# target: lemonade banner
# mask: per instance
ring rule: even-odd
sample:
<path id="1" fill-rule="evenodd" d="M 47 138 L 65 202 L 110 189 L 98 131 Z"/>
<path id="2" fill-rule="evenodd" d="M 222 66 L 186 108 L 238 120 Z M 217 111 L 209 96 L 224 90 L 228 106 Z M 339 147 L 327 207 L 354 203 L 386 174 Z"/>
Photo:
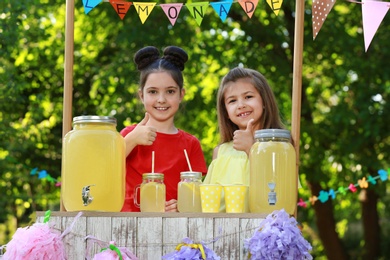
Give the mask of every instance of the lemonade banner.
<path id="1" fill-rule="evenodd" d="M 310 196 L 309 200 L 305 201 L 301 198 L 299 199 L 298 206 L 306 208 L 309 204 L 314 205 L 318 201 L 324 203 L 328 201 L 330 196 L 331 199 L 335 199 L 337 194 L 345 195 L 349 191 L 353 193 L 357 192 L 358 187 L 365 189 L 370 185 L 376 185 L 379 178 L 382 182 L 388 180 L 390 173 L 390 168 L 386 171 L 383 169 L 379 170 L 377 176 L 373 177 L 369 174 L 368 178 L 364 177 L 358 180 L 359 181 L 355 184 L 350 183 L 348 187 L 340 187 L 336 190 L 330 189 L 327 191 L 321 190 L 318 196 Z"/>
<path id="2" fill-rule="evenodd" d="M 164 12 L 173 27 L 183 6 L 186 7 L 199 26 L 200 26 L 206 13 L 206 10 L 210 5 L 215 11 L 223 23 L 228 16 L 232 4 L 238 2 L 246 14 L 251 18 L 258 4 L 258 0 L 237 0 L 239 1 L 228 0 L 217 2 L 206 2 L 186 3 L 185 5 L 182 3 L 157 4 L 156 2 L 129 2 L 121 0 L 83 0 L 84 12 L 87 14 L 98 5 L 102 2 L 109 2 L 112 6 L 122 21 L 132 5 L 134 7 L 143 25 L 150 15 L 155 6 L 160 6 Z M 282 5 L 283 0 L 267 0 L 268 4 L 276 15 L 278 15 Z"/>
<path id="3" fill-rule="evenodd" d="M 159 4 L 155 2 L 131 2 L 120 0 L 82 0 L 85 14 L 87 14 L 98 5 L 103 2 L 109 2 L 112 6 L 122 21 L 132 5 L 134 7 L 143 25 L 156 5 L 161 7 L 173 27 L 183 6 L 186 7 L 199 26 L 200 26 L 205 15 L 207 7 L 211 6 L 215 11 L 223 23 L 228 16 L 231 7 L 233 3 L 239 3 L 246 14 L 251 18 L 258 4 L 258 0 L 228 0 L 216 2 L 179 3 Z M 365 49 L 366 53 L 374 36 L 390 7 L 390 2 L 363 0 L 359 1 L 351 0 L 346 0 L 352 3 L 362 4 L 362 19 Z M 329 13 L 337 0 L 312 0 L 312 22 L 313 40 L 315 40 Z M 266 0 L 268 5 L 277 16 L 282 6 L 283 0 Z"/>

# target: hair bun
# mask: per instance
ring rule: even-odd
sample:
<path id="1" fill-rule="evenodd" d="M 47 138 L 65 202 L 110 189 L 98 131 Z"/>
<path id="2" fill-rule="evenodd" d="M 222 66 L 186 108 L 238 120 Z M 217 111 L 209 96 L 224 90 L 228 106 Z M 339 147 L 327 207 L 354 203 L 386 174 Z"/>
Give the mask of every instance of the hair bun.
<path id="1" fill-rule="evenodd" d="M 146 68 L 155 61 L 159 59 L 159 55 L 160 55 L 159 51 L 156 47 L 152 46 L 147 46 L 137 51 L 134 57 L 134 62 L 136 63 L 137 67 L 138 70 L 142 70 Z"/>
<path id="2" fill-rule="evenodd" d="M 184 65 L 188 60 L 188 55 L 182 48 L 175 46 L 169 46 L 164 49 L 164 53 L 163 59 L 167 60 L 168 61 L 174 65 L 181 71 L 185 70 L 184 69 Z"/>

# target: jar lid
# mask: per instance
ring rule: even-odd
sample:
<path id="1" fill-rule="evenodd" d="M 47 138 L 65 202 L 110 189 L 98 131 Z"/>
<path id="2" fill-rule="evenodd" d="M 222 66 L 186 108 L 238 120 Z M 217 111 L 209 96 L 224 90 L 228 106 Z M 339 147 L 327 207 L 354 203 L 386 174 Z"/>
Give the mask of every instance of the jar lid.
<path id="1" fill-rule="evenodd" d="M 78 116 L 73 118 L 73 122 L 74 124 L 79 123 L 107 123 L 116 125 L 116 122 L 117 124 L 116 118 L 108 116 L 87 115 L 86 115 L 82 116 Z"/>
<path id="2" fill-rule="evenodd" d="M 143 175 L 142 173 L 143 179 L 164 179 L 164 174 L 160 173 L 144 173 Z"/>
<path id="3" fill-rule="evenodd" d="M 181 172 L 180 174 L 181 178 L 195 178 L 200 179 L 202 177 L 202 173 L 200 172 L 195 172 L 188 171 L 184 172 Z"/>
<path id="4" fill-rule="evenodd" d="M 289 139 L 291 138 L 290 131 L 285 129 L 262 129 L 260 130 L 256 130 L 255 133 L 255 138 L 285 138 Z"/>

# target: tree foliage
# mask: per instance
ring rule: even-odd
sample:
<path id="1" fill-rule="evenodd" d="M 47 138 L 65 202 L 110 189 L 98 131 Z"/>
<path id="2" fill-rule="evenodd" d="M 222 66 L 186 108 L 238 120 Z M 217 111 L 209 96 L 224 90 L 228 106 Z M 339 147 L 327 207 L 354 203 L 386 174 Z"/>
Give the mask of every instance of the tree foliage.
<path id="1" fill-rule="evenodd" d="M 75 4 L 73 96 L 72 115 L 92 114 L 116 116 L 119 129 L 141 120 L 144 112 L 137 98 L 138 73 L 132 60 L 135 51 L 147 45 L 154 45 L 161 49 L 169 45 L 179 45 L 188 51 L 190 59 L 184 72 L 186 93 L 185 101 L 176 121 L 178 127 L 194 134 L 201 140 L 207 162 L 211 163 L 211 153 L 218 141 L 215 99 L 220 79 L 230 68 L 240 65 L 258 70 L 266 76 L 274 90 L 285 122 L 290 126 L 293 60 L 295 2 L 285 2 L 277 17 L 265 3 L 259 3 L 252 18 L 248 18 L 237 2 L 233 4 L 226 21 L 222 23 L 211 6 L 199 27 L 184 6 L 173 28 L 158 5 L 143 25 L 132 7 L 122 21 L 108 2 L 103 2 L 85 16 L 81 0 Z M 390 21 L 388 17 L 383 21 L 367 53 L 364 49 L 361 9 L 359 4 L 347 2 L 337 2 L 327 18 L 318 36 L 313 41 L 311 25 L 311 4 L 306 2 L 302 86 L 302 108 L 300 154 L 300 176 L 303 186 L 298 195 L 306 199 L 322 189 L 345 187 L 370 174 L 375 177 L 377 170 L 389 168 L 389 107 L 390 79 L 389 68 L 390 50 L 388 46 Z M 51 183 L 30 174 L 32 169 L 46 170 L 54 178 L 60 178 L 63 98 L 65 31 L 65 2 L 57 0 L 5 1 L 0 2 L 0 62 L 0 120 L 0 190 L 0 228 L 6 236 L 0 237 L 0 244 L 9 240 L 15 228 L 28 223 L 30 215 L 35 212 L 50 209 L 59 210 L 60 190 Z M 304 232 L 314 246 L 313 254 L 318 257 L 330 254 L 331 248 L 321 225 L 327 218 L 334 220 L 336 235 L 340 239 L 345 256 L 354 257 L 367 254 L 365 235 L 367 231 L 364 225 L 364 201 L 355 194 L 349 193 L 323 204 L 319 202 L 305 209 L 298 208 L 298 219 L 305 224 Z M 384 242 L 388 237 L 389 225 L 384 221 L 390 218 L 384 209 L 390 197 L 386 195 L 388 184 L 384 182 L 368 188 L 378 199 L 373 208 L 378 217 L 372 225 L 380 227 L 382 246 L 378 256 L 390 256 Z M 326 208 L 327 215 L 318 214 Z"/>

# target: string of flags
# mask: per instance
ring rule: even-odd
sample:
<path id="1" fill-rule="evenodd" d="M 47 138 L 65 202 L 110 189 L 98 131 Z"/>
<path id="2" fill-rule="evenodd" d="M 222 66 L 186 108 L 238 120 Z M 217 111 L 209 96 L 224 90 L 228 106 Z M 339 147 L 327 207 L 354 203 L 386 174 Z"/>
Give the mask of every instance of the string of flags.
<path id="1" fill-rule="evenodd" d="M 157 2 L 130 2 L 123 0 L 82 0 L 85 14 L 87 14 L 98 5 L 103 2 L 109 2 L 122 21 L 132 5 L 134 7 L 143 25 L 151 13 L 155 6 L 161 7 L 170 22 L 172 26 L 174 26 L 181 10 L 184 5 L 200 27 L 206 13 L 206 9 L 211 5 L 223 23 L 226 19 L 233 3 L 238 2 L 250 19 L 258 5 L 258 0 L 224 0 L 217 2 L 210 2 L 204 1 L 200 2 L 178 3 L 157 4 Z M 390 2 L 366 0 L 357 1 L 353 0 L 346 0 L 352 3 L 362 4 L 362 17 L 365 51 L 367 51 L 372 40 L 382 21 L 390 8 Z M 312 22 L 313 40 L 315 40 L 327 17 L 337 0 L 312 0 Z M 277 16 L 282 6 L 283 0 L 266 0 L 269 6 Z"/>
<path id="2" fill-rule="evenodd" d="M 390 168 L 386 171 L 383 169 L 379 170 L 377 176 L 373 177 L 369 174 L 368 178 L 364 177 L 360 179 L 354 184 L 349 184 L 348 187 L 340 187 L 336 190 L 330 188 L 328 191 L 322 190 L 320 191 L 318 196 L 312 196 L 307 200 L 305 201 L 301 198 L 299 199 L 298 206 L 305 208 L 310 204 L 313 205 L 318 201 L 323 203 L 327 202 L 330 198 L 335 199 L 337 194 L 345 195 L 349 191 L 353 193 L 357 192 L 358 188 L 366 189 L 370 185 L 376 185 L 379 178 L 382 182 L 388 180 L 390 173 Z"/>
<path id="3" fill-rule="evenodd" d="M 33 168 L 30 173 L 30 175 L 37 175 L 38 177 L 38 179 L 45 179 L 49 182 L 53 184 L 57 187 L 61 186 L 61 182 L 60 182 L 56 179 L 51 176 L 50 175 L 46 170 L 38 170 L 38 168 Z"/>

